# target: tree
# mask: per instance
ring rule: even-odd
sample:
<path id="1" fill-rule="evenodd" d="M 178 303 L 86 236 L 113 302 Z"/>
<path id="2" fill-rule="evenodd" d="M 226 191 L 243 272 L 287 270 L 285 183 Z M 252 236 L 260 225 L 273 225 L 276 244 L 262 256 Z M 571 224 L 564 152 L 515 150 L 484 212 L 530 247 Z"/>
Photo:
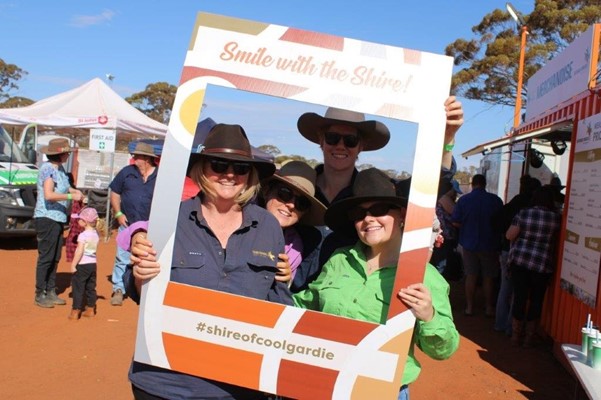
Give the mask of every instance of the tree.
<path id="1" fill-rule="evenodd" d="M 156 82 L 146 86 L 145 90 L 134 94 L 126 98 L 125 100 L 152 119 L 165 124 L 169 122 L 171 111 L 175 97 L 177 87 L 165 82 Z"/>
<path id="2" fill-rule="evenodd" d="M 1 103 L 0 104 L 0 108 L 16 108 L 28 106 L 34 103 L 34 101 L 28 98 L 22 97 L 16 96 L 18 97 L 9 97 L 5 102 Z"/>
<path id="3" fill-rule="evenodd" d="M 496 9 L 485 16 L 480 23 L 472 28 L 472 32 L 477 36 L 473 39 L 457 39 L 446 47 L 445 53 L 455 59 L 454 64 L 462 68 L 452 76 L 452 91 L 458 95 L 470 99 L 483 101 L 495 105 L 499 104 L 513 106 L 516 98 L 520 49 L 520 36 L 515 23 L 507 11 Z M 524 16 L 528 32 L 523 80 L 525 82 L 549 60 L 563 49 L 581 33 L 594 23 L 601 19 L 601 4 L 588 0 L 536 0 L 533 12 Z M 526 103 L 526 85 L 524 85 L 523 104 Z"/>
<path id="4" fill-rule="evenodd" d="M 7 64 L 4 60 L 0 58 L 0 101 L 8 99 L 10 97 L 8 93 L 9 91 L 18 89 L 19 87 L 16 82 L 21 79 L 25 75 L 27 75 L 27 72 L 14 64 Z"/>
<path id="5" fill-rule="evenodd" d="M 279 156 L 281 153 L 280 149 L 276 146 L 267 144 L 259 146 L 258 145 L 258 149 L 263 151 L 275 157 Z"/>

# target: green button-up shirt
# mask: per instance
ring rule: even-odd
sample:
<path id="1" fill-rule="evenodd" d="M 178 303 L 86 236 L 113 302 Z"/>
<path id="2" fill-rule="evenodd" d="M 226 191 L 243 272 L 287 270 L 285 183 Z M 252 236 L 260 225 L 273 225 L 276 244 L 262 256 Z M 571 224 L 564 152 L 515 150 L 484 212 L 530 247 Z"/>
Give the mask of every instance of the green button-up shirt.
<path id="1" fill-rule="evenodd" d="M 367 276 L 366 271 L 366 260 L 363 243 L 359 241 L 353 246 L 340 249 L 334 253 L 326 263 L 317 279 L 309 285 L 307 289 L 293 295 L 295 306 L 365 321 L 383 324 L 386 322 L 397 266 L 392 266 L 378 270 Z M 416 381 L 422 367 L 414 356 L 415 343 L 427 355 L 437 360 L 447 359 L 458 349 L 459 335 L 454 325 L 449 297 L 449 285 L 433 266 L 427 264 L 425 272 L 424 283 L 431 293 L 435 316 L 428 322 L 417 320 L 403 375 L 402 384 L 409 384 Z"/>

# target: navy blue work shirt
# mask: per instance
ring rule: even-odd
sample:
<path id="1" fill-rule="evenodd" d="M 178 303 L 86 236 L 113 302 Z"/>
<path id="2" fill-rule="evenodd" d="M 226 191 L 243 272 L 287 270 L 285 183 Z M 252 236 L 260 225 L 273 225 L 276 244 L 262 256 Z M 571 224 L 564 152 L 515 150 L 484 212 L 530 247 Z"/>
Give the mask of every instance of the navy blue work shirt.
<path id="1" fill-rule="evenodd" d="M 274 280 L 279 253 L 284 253 L 284 239 L 281 227 L 273 215 L 255 204 L 247 204 L 243 209 L 243 223 L 230 237 L 224 250 L 202 215 L 199 196 L 181 203 L 174 243 L 171 274 L 172 281 L 288 305 L 293 304 L 290 292 L 286 284 Z M 168 399 L 262 399 L 264 394 L 256 391 L 135 362 L 133 363 L 128 376 L 133 385 L 153 395 Z M 125 273 L 131 278 L 131 269 Z M 133 286 L 128 285 L 128 294 Z"/>
<path id="2" fill-rule="evenodd" d="M 129 224 L 139 221 L 149 221 L 151 205 L 158 170 L 158 166 L 145 182 L 141 173 L 135 165 L 128 165 L 121 170 L 114 178 L 109 186 L 112 191 L 120 195 L 121 206 L 121 210 L 125 215 Z"/>

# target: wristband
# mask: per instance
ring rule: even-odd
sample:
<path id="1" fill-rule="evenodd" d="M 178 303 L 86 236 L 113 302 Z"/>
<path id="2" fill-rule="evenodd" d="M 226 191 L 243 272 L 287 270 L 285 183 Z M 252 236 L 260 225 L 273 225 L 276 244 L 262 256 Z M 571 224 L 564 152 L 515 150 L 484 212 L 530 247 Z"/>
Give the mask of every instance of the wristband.
<path id="1" fill-rule="evenodd" d="M 67 200 L 72 200 L 72 194 L 71 193 L 67 193 Z"/>
<path id="2" fill-rule="evenodd" d="M 453 150 L 454 146 L 454 144 L 445 144 L 444 146 L 444 150 L 449 152 Z"/>
<path id="3" fill-rule="evenodd" d="M 124 215 L 122 211 L 120 211 L 116 213 L 114 217 L 117 218 L 121 217 L 120 216 Z"/>

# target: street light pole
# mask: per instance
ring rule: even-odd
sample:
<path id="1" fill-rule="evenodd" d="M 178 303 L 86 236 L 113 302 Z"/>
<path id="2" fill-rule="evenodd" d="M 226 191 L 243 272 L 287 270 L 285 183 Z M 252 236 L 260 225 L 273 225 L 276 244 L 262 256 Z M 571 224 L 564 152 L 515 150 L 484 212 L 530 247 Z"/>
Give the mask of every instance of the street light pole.
<path id="1" fill-rule="evenodd" d="M 518 72 L 518 81 L 516 95 L 516 99 L 514 113 L 514 129 L 517 129 L 520 123 L 520 118 L 522 103 L 522 88 L 523 84 L 524 62 L 525 58 L 526 36 L 528 34 L 528 30 L 526 25 L 521 25 L 521 37 L 520 54 Z"/>

